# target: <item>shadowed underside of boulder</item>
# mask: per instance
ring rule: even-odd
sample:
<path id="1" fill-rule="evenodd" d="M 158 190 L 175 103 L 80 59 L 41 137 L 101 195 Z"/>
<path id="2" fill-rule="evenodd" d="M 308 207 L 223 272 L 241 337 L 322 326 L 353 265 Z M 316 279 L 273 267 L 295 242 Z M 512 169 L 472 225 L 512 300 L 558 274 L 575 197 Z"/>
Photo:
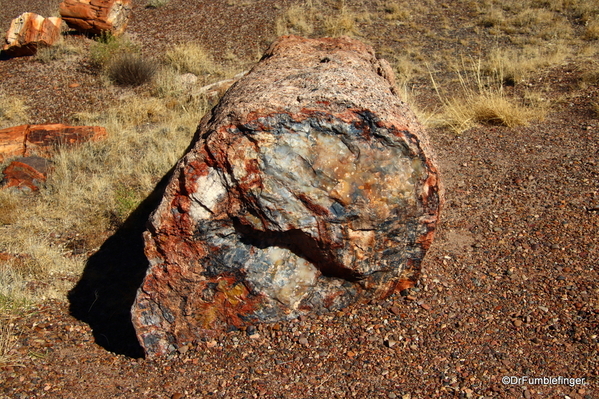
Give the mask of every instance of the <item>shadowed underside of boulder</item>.
<path id="1" fill-rule="evenodd" d="M 428 148 L 427 137 L 410 110 L 395 94 L 392 70 L 384 60 L 377 60 L 371 47 L 350 38 L 309 40 L 289 35 L 276 41 L 250 73 L 234 85 L 200 125 L 190 151 L 179 161 L 161 203 L 151 217 L 145 235 L 146 253 L 150 265 L 131 312 L 140 342 L 149 356 L 159 355 L 218 332 L 262 322 L 275 322 L 307 313 L 339 309 L 361 299 L 382 299 L 393 293 L 398 285 L 410 285 L 418 278 L 420 264 L 432 240 L 442 201 L 437 169 Z"/>

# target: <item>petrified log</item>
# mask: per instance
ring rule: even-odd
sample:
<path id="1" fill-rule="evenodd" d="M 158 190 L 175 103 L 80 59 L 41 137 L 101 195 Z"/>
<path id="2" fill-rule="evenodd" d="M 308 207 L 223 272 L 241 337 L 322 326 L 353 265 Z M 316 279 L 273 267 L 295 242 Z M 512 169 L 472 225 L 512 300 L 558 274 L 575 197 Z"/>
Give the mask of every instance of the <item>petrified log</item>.
<path id="1" fill-rule="evenodd" d="M 51 46 L 59 39 L 60 35 L 62 20 L 56 17 L 45 18 L 35 13 L 27 12 L 12 20 L 10 27 L 5 36 L 5 44 L 2 49 L 8 56 L 13 57 L 31 55 L 36 53 L 39 46 Z"/>
<path id="2" fill-rule="evenodd" d="M 214 110 L 201 121 L 190 151 L 179 161 L 159 207 L 153 212 L 144 236 L 149 268 L 132 309 L 132 319 L 140 342 L 149 356 L 162 354 L 230 328 L 243 328 L 250 324 L 288 319 L 307 313 L 340 309 L 356 301 L 386 298 L 398 288 L 411 287 L 419 276 L 421 262 L 432 240 L 442 200 L 437 169 L 427 144 L 427 137 L 411 111 L 395 94 L 391 68 L 384 60 L 377 60 L 371 47 L 350 38 L 308 40 L 290 35 L 276 41 L 252 70 L 229 89 Z"/>
<path id="3" fill-rule="evenodd" d="M 11 162 L 3 171 L 3 188 L 13 188 L 37 191 L 41 183 L 45 182 L 51 165 L 50 161 L 44 158 L 36 156 L 31 156 L 29 157 L 20 157 Z"/>
<path id="4" fill-rule="evenodd" d="M 109 32 L 115 36 L 121 35 L 126 29 L 131 9 L 131 0 L 64 0 L 59 7 L 60 14 L 69 27 L 83 33 L 98 34 L 105 32 Z"/>
<path id="5" fill-rule="evenodd" d="M 45 125 L 29 125 L 26 142 L 25 155 L 29 155 L 33 153 L 50 155 L 56 148 L 63 147 L 70 147 L 90 141 L 95 141 L 103 139 L 107 136 L 106 128 L 98 126 L 72 126 L 61 124 L 49 124 Z"/>
<path id="6" fill-rule="evenodd" d="M 0 163 L 6 157 L 18 155 L 21 156 L 28 156 L 34 154 L 50 156 L 56 148 L 64 146 L 68 147 L 88 141 L 93 141 L 103 139 L 107 134 L 105 128 L 97 126 L 70 126 L 62 124 L 46 124 L 44 125 L 22 125 L 0 130 Z"/>

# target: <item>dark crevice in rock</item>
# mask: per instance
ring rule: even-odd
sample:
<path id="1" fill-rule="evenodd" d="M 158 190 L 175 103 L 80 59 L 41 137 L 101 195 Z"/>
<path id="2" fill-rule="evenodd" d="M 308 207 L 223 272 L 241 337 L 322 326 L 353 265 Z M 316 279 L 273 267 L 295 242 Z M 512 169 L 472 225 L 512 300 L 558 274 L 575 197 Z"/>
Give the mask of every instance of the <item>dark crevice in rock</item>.
<path id="1" fill-rule="evenodd" d="M 364 277 L 363 275 L 347 268 L 335 260 L 327 250 L 321 247 L 317 241 L 306 233 L 299 229 L 288 230 L 283 232 L 271 231 L 261 231 L 240 222 L 238 218 L 233 218 L 233 225 L 243 243 L 249 245 L 262 249 L 274 246 L 277 247 L 287 249 L 297 256 L 302 258 L 313 264 L 325 277 L 338 278 L 353 282 L 358 281 Z"/>

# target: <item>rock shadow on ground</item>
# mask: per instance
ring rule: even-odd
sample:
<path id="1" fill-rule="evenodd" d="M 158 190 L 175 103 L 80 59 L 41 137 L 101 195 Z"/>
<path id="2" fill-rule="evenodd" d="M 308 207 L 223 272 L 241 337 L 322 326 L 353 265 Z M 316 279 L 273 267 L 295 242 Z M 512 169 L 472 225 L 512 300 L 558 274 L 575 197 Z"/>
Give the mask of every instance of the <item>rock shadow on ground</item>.
<path id="1" fill-rule="evenodd" d="M 138 289 L 141 285 L 148 267 L 148 262 L 144 252 L 143 234 L 149 216 L 159 203 L 173 170 L 165 175 L 152 192 L 136 209 L 116 232 L 104 242 L 100 249 L 89 258 L 79 281 L 68 294 L 71 315 L 91 326 L 96 343 L 111 352 L 135 358 L 144 357 L 144 352 L 137 339 L 131 319 L 130 311 Z"/>

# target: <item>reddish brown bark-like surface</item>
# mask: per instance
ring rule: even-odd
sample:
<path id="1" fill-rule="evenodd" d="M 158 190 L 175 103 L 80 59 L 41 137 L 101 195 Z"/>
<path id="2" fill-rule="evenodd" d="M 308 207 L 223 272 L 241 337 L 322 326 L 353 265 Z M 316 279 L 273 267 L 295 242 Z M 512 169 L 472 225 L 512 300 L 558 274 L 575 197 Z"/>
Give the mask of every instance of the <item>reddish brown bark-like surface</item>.
<path id="1" fill-rule="evenodd" d="M 40 155 L 51 155 L 56 148 L 62 146 L 70 146 L 89 141 L 99 140 L 106 137 L 106 132 L 105 128 L 97 126 L 70 126 L 62 124 L 46 124 L 44 125 L 22 125 L 0 130 L 0 161 L 7 157 L 14 156 L 27 156 L 35 154 Z"/>
<path id="2" fill-rule="evenodd" d="M 237 82 L 199 126 L 192 150 L 180 161 L 145 234 L 145 252 L 151 264 L 132 311 L 137 334 L 148 355 L 160 355 L 212 334 L 263 322 L 274 322 L 302 315 L 340 309 L 356 301 L 385 298 L 397 290 L 412 286 L 419 276 L 421 262 L 433 238 L 443 198 L 439 178 L 425 132 L 405 103 L 396 94 L 390 65 L 374 56 L 373 48 L 350 38 L 308 40 L 290 35 L 275 42 L 249 74 Z"/>
<path id="3" fill-rule="evenodd" d="M 132 6 L 130 0 L 65 0 L 60 5 L 60 14 L 69 27 L 84 33 L 97 34 L 108 32 L 116 36 L 121 35 L 126 29 Z"/>

